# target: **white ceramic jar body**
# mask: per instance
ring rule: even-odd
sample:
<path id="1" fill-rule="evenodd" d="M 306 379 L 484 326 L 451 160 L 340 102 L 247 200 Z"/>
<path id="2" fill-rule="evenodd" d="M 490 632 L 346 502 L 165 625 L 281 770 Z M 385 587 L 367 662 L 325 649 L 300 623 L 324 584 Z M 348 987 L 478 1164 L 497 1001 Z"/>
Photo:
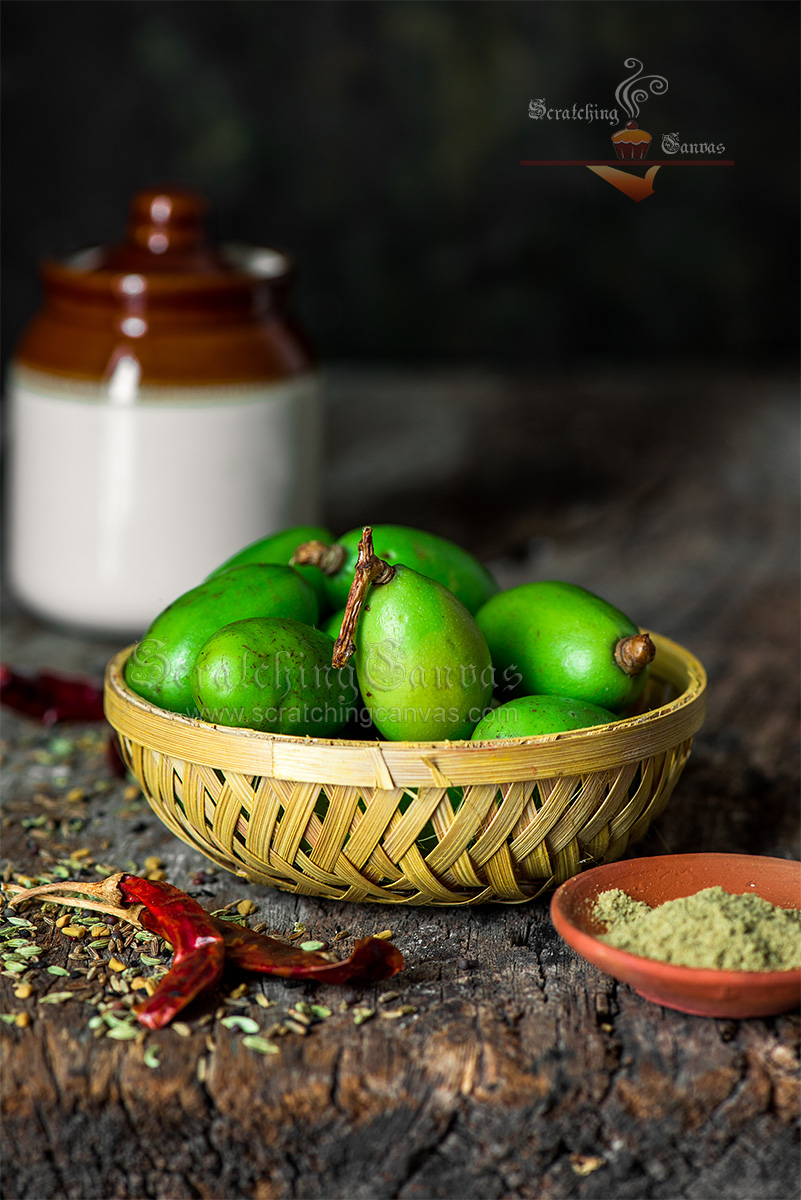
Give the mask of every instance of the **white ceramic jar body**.
<path id="1" fill-rule="evenodd" d="M 318 443 L 318 381 L 314 372 L 272 383 L 184 389 L 140 386 L 119 364 L 110 385 L 90 386 L 17 366 L 9 376 L 10 434 L 8 569 L 12 589 L 27 609 L 49 621 L 111 635 L 138 636 L 159 611 L 243 546 L 281 527 L 311 522 L 317 517 Z"/>

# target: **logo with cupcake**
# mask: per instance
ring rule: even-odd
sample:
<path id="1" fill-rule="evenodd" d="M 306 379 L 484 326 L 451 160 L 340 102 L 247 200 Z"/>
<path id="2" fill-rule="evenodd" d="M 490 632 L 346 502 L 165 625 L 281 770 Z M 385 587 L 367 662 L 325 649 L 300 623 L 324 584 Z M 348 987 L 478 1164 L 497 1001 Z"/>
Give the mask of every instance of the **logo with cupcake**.
<path id="1" fill-rule="evenodd" d="M 718 158 L 726 149 L 722 143 L 687 143 L 680 141 L 678 133 L 662 133 L 661 138 L 661 153 L 672 157 L 648 159 L 652 138 L 652 134 L 639 126 L 640 108 L 653 96 L 663 96 L 668 90 L 668 80 L 662 75 L 644 73 L 643 62 L 631 56 L 623 62 L 629 73 L 615 89 L 615 106 L 604 107 L 589 103 L 558 107 L 548 105 L 544 97 L 529 101 L 528 115 L 532 120 L 593 122 L 603 121 L 619 127 L 611 136 L 614 158 L 543 160 L 521 160 L 523 166 L 584 166 L 637 202 L 654 193 L 653 180 L 662 165 L 700 166 L 732 166 L 734 161 Z M 646 168 L 644 176 L 635 170 L 640 164 Z"/>

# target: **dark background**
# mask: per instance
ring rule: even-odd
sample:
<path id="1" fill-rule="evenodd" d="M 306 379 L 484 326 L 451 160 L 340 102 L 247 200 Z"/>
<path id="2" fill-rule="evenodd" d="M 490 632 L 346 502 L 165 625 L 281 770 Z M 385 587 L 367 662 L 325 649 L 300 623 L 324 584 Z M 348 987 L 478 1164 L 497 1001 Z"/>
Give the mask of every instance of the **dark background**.
<path id="1" fill-rule="evenodd" d="M 119 237 L 130 194 L 142 186 L 172 182 L 198 186 L 209 195 L 218 237 L 276 244 L 296 255 L 300 269 L 295 303 L 326 362 L 470 363 L 563 371 L 602 359 L 618 363 L 688 360 L 751 367 L 795 360 L 797 332 L 798 5 L 791 3 L 406 2 L 240 2 L 37 2 L 6 0 L 3 6 L 4 171 L 3 233 L 4 267 L 3 347 L 6 358 L 37 302 L 36 261 L 42 254 Z M 522 168 L 520 158 L 608 157 L 610 124 L 534 122 L 526 115 L 530 99 L 611 106 L 631 54 L 670 82 L 667 95 L 650 97 L 639 122 L 654 135 L 653 159 L 663 132 L 678 131 L 682 140 L 722 143 L 733 168 L 660 170 L 654 195 L 639 205 L 582 168 Z"/>

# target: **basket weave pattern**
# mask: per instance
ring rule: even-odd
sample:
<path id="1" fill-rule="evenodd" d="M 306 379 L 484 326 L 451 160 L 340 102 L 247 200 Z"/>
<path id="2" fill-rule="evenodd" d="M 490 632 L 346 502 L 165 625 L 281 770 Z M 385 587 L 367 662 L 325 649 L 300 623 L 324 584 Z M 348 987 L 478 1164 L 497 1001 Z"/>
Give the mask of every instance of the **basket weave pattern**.
<path id="1" fill-rule="evenodd" d="M 578 873 L 586 865 L 617 860 L 666 807 L 704 716 L 705 675 L 699 663 L 679 646 L 653 634 L 658 651 L 645 699 L 651 710 L 613 725 L 542 738 L 494 743 L 387 743 L 294 738 L 216 726 L 160 710 L 131 693 L 121 677 L 128 650 L 112 659 L 106 676 L 106 712 L 119 735 L 123 755 L 158 816 L 174 834 L 225 869 L 259 883 L 298 893 L 345 901 L 437 905 L 522 902 Z"/>

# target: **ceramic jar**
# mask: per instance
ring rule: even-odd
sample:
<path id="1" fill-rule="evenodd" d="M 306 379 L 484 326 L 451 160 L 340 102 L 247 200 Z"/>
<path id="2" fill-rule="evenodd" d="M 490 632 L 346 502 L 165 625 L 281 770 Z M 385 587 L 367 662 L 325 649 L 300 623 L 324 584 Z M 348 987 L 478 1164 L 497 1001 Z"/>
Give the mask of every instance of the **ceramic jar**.
<path id="1" fill-rule="evenodd" d="M 318 426 L 316 373 L 307 343 L 285 308 L 292 265 L 283 254 L 264 247 L 208 243 L 203 198 L 186 190 L 146 190 L 133 198 L 126 241 L 41 264 L 44 305 L 23 335 L 10 372 L 9 573 L 12 590 L 27 608 L 47 621 L 105 634 L 140 635 L 160 610 L 244 545 L 284 526 L 317 518 Z"/>

